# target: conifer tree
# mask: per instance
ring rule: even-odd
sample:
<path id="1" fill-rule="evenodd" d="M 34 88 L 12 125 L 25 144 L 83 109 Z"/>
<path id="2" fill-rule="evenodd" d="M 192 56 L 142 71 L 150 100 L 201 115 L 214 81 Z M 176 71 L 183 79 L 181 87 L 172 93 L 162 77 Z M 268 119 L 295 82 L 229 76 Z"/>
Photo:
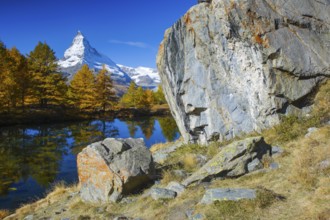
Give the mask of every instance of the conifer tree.
<path id="1" fill-rule="evenodd" d="M 7 97 L 8 97 L 6 92 L 5 83 L 4 83 L 7 77 L 8 71 L 8 53 L 6 47 L 3 42 L 0 41 L 0 83 L 1 81 L 0 86 L 0 109 L 3 110 L 6 105 L 7 101 Z"/>
<path id="2" fill-rule="evenodd" d="M 101 69 L 96 77 L 95 88 L 96 86 L 96 106 L 102 108 L 103 111 L 113 106 L 113 104 L 116 99 L 115 93 L 113 89 L 113 85 L 111 77 L 108 75 L 108 71 L 106 70 L 104 64 L 102 70 Z"/>
<path id="3" fill-rule="evenodd" d="M 120 104 L 124 107 L 136 107 L 137 101 L 137 87 L 133 80 L 131 82 L 127 91 L 126 94 L 123 95 L 120 101 Z"/>
<path id="4" fill-rule="evenodd" d="M 154 102 L 157 104 L 163 104 L 167 103 L 163 92 L 163 89 L 161 85 L 160 84 L 157 90 L 154 95 L 154 100 L 155 98 Z"/>
<path id="5" fill-rule="evenodd" d="M 144 91 L 142 87 L 138 87 L 137 92 L 136 90 L 136 95 L 137 99 L 135 105 L 135 107 L 142 109 L 146 109 L 150 108 L 151 104 L 148 100 L 148 97 L 146 91 Z"/>
<path id="6" fill-rule="evenodd" d="M 42 107 L 47 106 L 48 102 L 52 102 L 56 104 L 61 104 L 57 102 L 64 100 L 63 99 L 64 93 L 66 89 L 64 88 L 65 82 L 64 78 L 60 73 L 56 73 L 57 67 L 55 52 L 45 43 L 39 42 L 33 51 L 31 51 L 28 57 L 29 70 L 30 70 L 32 75 L 34 88 L 33 87 L 35 97 L 39 102 Z M 59 84 L 62 86 L 55 86 Z"/>
<path id="7" fill-rule="evenodd" d="M 68 95 L 70 99 L 70 103 L 77 107 L 81 110 L 85 110 L 86 111 L 95 109 L 96 103 L 96 97 L 95 82 L 95 78 L 92 71 L 89 69 L 88 65 L 85 64 L 74 76 L 70 84 L 69 90 L 69 94 Z"/>
<path id="8" fill-rule="evenodd" d="M 15 47 L 8 51 L 10 59 L 10 73 L 11 83 L 12 83 L 8 89 L 12 91 L 12 105 L 14 108 L 18 102 L 24 109 L 25 104 L 25 100 L 29 92 L 31 84 L 31 76 L 29 73 L 26 59 Z"/>

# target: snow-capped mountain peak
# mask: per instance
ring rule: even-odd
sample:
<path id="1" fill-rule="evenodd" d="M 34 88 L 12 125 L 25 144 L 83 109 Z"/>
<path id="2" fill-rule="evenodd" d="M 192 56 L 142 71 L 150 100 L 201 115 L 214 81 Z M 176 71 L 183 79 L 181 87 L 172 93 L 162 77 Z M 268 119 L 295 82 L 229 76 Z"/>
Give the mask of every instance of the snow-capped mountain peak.
<path id="1" fill-rule="evenodd" d="M 95 72 L 101 69 L 105 64 L 105 68 L 111 73 L 112 78 L 117 84 L 128 85 L 131 80 L 129 76 L 122 70 L 108 57 L 100 53 L 94 48 L 90 44 L 86 37 L 85 37 L 79 30 L 77 34 L 74 38 L 70 47 L 66 50 L 64 54 L 64 58 L 58 61 L 59 70 L 67 75 L 68 79 L 71 80 L 74 74 L 85 64 L 86 64 Z"/>
<path id="2" fill-rule="evenodd" d="M 85 54 L 86 52 L 88 53 L 92 53 L 98 55 L 99 55 L 97 51 L 93 48 L 90 45 L 88 41 L 83 34 L 79 31 L 73 40 L 71 47 L 66 50 L 63 57 L 67 59 L 74 56 L 82 58 Z"/>

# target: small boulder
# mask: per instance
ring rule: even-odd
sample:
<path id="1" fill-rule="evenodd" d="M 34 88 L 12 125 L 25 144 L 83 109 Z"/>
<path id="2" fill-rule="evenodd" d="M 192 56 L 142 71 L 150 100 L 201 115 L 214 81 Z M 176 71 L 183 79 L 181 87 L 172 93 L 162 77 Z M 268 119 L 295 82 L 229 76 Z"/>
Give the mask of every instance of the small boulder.
<path id="1" fill-rule="evenodd" d="M 203 220 L 204 218 L 204 216 L 202 214 L 198 213 L 194 215 L 189 218 L 189 220 Z"/>
<path id="2" fill-rule="evenodd" d="M 305 136 L 305 137 L 309 137 L 315 132 L 319 130 L 319 129 L 315 127 L 310 127 L 312 128 L 308 128 L 307 133 Z"/>
<path id="3" fill-rule="evenodd" d="M 235 177 L 243 175 L 249 172 L 248 167 L 248 163 L 252 161 L 257 158 L 260 160 L 264 155 L 269 154 L 271 150 L 271 146 L 264 142 L 263 137 L 253 137 L 249 138 L 239 141 L 234 142 L 222 148 L 221 151 L 197 171 L 183 181 L 182 184 L 186 186 L 198 181 L 203 181 L 201 180 L 217 177 Z"/>
<path id="4" fill-rule="evenodd" d="M 255 158 L 253 161 L 248 164 L 248 172 L 252 172 L 263 168 L 263 164 L 261 162 L 258 158 Z"/>
<path id="5" fill-rule="evenodd" d="M 324 160 L 319 163 L 319 167 L 321 170 L 325 170 L 330 168 L 330 159 L 325 159 L 327 160 Z"/>
<path id="6" fill-rule="evenodd" d="M 282 148 L 278 146 L 272 146 L 272 157 L 276 157 L 279 156 L 284 152 Z"/>
<path id="7" fill-rule="evenodd" d="M 150 191 L 150 195 L 154 200 L 165 199 L 173 199 L 176 197 L 177 193 L 174 191 L 168 189 L 162 188 L 152 188 Z"/>
<path id="8" fill-rule="evenodd" d="M 218 188 L 216 189 L 210 189 L 206 191 L 201 201 L 202 204 L 210 204 L 214 202 L 215 201 L 229 201 L 227 200 L 233 201 L 237 201 L 243 199 L 255 199 L 256 197 L 256 190 L 252 189 L 238 189 L 222 188 Z"/>
<path id="9" fill-rule="evenodd" d="M 178 196 L 182 194 L 185 190 L 185 186 L 184 186 L 181 184 L 177 182 L 173 181 L 169 183 L 166 188 L 167 189 L 171 190 L 177 193 Z"/>
<path id="10" fill-rule="evenodd" d="M 33 215 L 29 215 L 27 216 L 22 220 L 33 220 L 34 218 L 34 216 Z"/>
<path id="11" fill-rule="evenodd" d="M 272 162 L 271 164 L 270 162 L 269 169 L 274 170 L 278 169 L 280 167 L 278 163 L 274 162 Z"/>
<path id="12" fill-rule="evenodd" d="M 152 153 L 153 159 L 156 163 L 161 164 L 163 164 L 166 160 L 170 154 L 170 153 L 174 152 L 179 148 L 181 147 L 183 143 L 180 141 L 176 141 L 178 142 L 172 143 L 174 144 L 167 147 L 157 150 L 156 151 Z"/>
<path id="13" fill-rule="evenodd" d="M 130 138 L 126 139 L 120 139 L 108 138 L 101 142 L 94 143 L 83 149 L 81 153 L 78 154 L 77 161 L 79 181 L 81 186 L 80 192 L 82 200 L 89 202 L 99 202 L 104 203 L 109 201 L 116 202 L 124 195 L 136 191 L 154 178 L 154 165 L 150 151 L 145 146 L 143 139 L 134 139 Z"/>
<path id="14" fill-rule="evenodd" d="M 173 170 L 173 174 L 178 177 L 182 178 L 186 178 L 188 175 L 187 171 L 181 169 L 179 170 Z"/>

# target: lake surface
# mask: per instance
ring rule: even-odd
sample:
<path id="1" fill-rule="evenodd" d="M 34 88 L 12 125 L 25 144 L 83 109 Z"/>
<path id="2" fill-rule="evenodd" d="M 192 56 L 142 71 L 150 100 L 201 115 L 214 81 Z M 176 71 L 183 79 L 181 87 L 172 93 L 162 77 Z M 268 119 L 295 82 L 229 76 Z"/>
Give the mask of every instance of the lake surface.
<path id="1" fill-rule="evenodd" d="M 69 184 L 78 182 L 76 159 L 77 154 L 85 147 L 91 143 L 102 140 L 108 137 L 125 138 L 131 137 L 140 138 L 144 138 L 147 147 L 157 143 L 176 140 L 180 136 L 173 117 L 149 117 L 129 120 L 95 120 L 71 123 L 61 123 L 48 125 L 16 126 L 0 128 L 0 209 L 13 209 L 17 208 L 21 205 L 42 197 L 48 192 L 55 183 L 62 181 Z"/>

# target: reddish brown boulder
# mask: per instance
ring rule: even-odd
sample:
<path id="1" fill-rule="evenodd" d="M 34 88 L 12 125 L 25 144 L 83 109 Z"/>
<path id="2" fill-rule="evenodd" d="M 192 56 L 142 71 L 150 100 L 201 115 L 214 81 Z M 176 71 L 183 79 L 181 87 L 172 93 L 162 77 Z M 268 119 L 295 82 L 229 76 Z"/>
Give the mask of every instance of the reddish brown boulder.
<path id="1" fill-rule="evenodd" d="M 108 138 L 101 142 L 94 143 L 84 148 L 82 152 L 78 154 L 77 160 L 79 180 L 81 188 L 80 192 L 82 200 L 89 202 L 100 202 L 117 201 L 124 195 L 139 189 L 153 179 L 154 175 L 154 165 L 150 151 L 146 148 L 142 139 L 118 139 Z"/>

